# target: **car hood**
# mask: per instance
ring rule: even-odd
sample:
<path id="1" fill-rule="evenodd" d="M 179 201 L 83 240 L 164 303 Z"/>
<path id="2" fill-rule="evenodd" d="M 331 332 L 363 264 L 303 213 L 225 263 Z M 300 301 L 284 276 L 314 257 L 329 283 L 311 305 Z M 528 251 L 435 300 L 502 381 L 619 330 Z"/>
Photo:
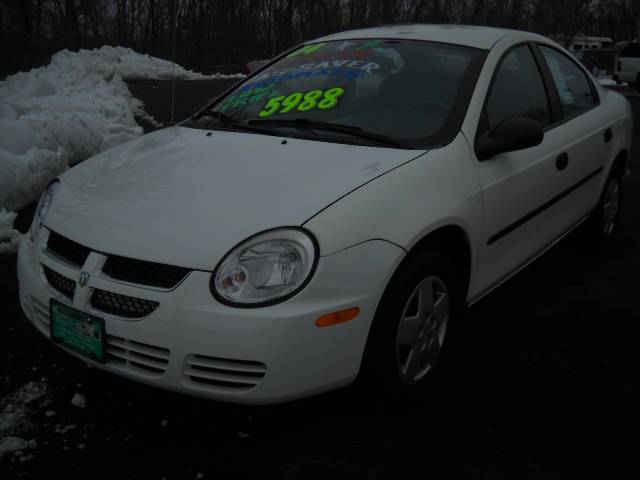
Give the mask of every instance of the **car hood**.
<path id="1" fill-rule="evenodd" d="M 202 270 L 211 270 L 234 245 L 252 235 L 267 229 L 284 226 L 298 226 L 329 204 L 370 180 L 420 155 L 424 151 L 345 145 L 229 131 L 211 131 L 179 127 L 172 127 L 149 134 L 100 154 L 73 168 L 61 176 L 61 183 L 45 223 L 52 230 L 97 251 Z"/>

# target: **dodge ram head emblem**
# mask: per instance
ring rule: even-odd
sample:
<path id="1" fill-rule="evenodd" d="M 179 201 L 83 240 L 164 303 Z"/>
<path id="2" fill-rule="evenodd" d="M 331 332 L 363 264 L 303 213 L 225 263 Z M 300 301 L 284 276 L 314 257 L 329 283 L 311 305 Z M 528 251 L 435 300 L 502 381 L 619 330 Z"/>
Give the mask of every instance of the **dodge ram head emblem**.
<path id="1" fill-rule="evenodd" d="M 88 272 L 82 271 L 80 274 L 79 280 L 78 282 L 81 287 L 85 287 L 87 285 L 90 278 L 90 274 Z"/>

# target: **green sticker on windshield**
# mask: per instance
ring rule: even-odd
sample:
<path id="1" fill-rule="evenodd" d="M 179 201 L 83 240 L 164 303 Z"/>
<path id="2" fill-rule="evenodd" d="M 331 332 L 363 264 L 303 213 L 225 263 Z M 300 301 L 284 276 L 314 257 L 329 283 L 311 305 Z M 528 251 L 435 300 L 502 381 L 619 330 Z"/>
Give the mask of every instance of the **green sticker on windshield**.
<path id="1" fill-rule="evenodd" d="M 336 87 L 326 90 L 314 90 L 307 92 L 294 92 L 287 96 L 279 96 L 270 98 L 258 115 L 261 118 L 269 117 L 276 113 L 289 113 L 295 109 L 304 112 L 315 109 L 328 110 L 334 108 L 338 105 L 340 98 L 345 94 L 345 88 Z"/>
<path id="2" fill-rule="evenodd" d="M 274 84 L 273 84 L 262 87 L 255 87 L 243 92 L 228 97 L 221 106 L 220 111 L 224 113 L 226 110 L 240 108 L 255 102 L 262 100 L 270 95 L 276 94 L 278 93 L 273 91 Z"/>
<path id="3" fill-rule="evenodd" d="M 312 54 L 321 48 L 326 44 L 324 43 L 317 43 L 319 44 L 315 44 L 304 46 L 297 50 L 287 55 L 287 58 L 292 58 L 301 55 L 308 55 Z"/>
<path id="4" fill-rule="evenodd" d="M 360 50 L 373 49 L 379 48 L 383 43 L 383 40 L 377 39 L 376 40 L 372 40 L 365 42 L 357 47 L 356 50 Z"/>

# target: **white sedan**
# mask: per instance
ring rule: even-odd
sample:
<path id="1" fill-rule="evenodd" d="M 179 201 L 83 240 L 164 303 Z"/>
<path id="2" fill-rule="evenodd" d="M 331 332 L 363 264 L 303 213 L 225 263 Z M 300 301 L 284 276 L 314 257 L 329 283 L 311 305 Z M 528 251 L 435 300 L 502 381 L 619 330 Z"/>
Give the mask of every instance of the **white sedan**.
<path id="1" fill-rule="evenodd" d="M 43 194 L 29 234 L 21 243 L 18 260 L 21 305 L 33 325 L 56 345 L 95 366 L 146 384 L 189 394 L 238 403 L 275 403 L 311 395 L 352 383 L 358 376 L 380 390 L 401 392 L 428 384 L 441 367 L 464 309 L 521 269 L 583 221 L 588 240 L 604 247 L 615 232 L 631 143 L 632 119 L 629 103 L 619 94 L 603 89 L 571 55 L 545 37 L 517 31 L 474 27 L 403 25 L 351 31 L 328 36 L 287 51 L 180 125 L 158 131 L 98 155 L 61 175 Z"/>

